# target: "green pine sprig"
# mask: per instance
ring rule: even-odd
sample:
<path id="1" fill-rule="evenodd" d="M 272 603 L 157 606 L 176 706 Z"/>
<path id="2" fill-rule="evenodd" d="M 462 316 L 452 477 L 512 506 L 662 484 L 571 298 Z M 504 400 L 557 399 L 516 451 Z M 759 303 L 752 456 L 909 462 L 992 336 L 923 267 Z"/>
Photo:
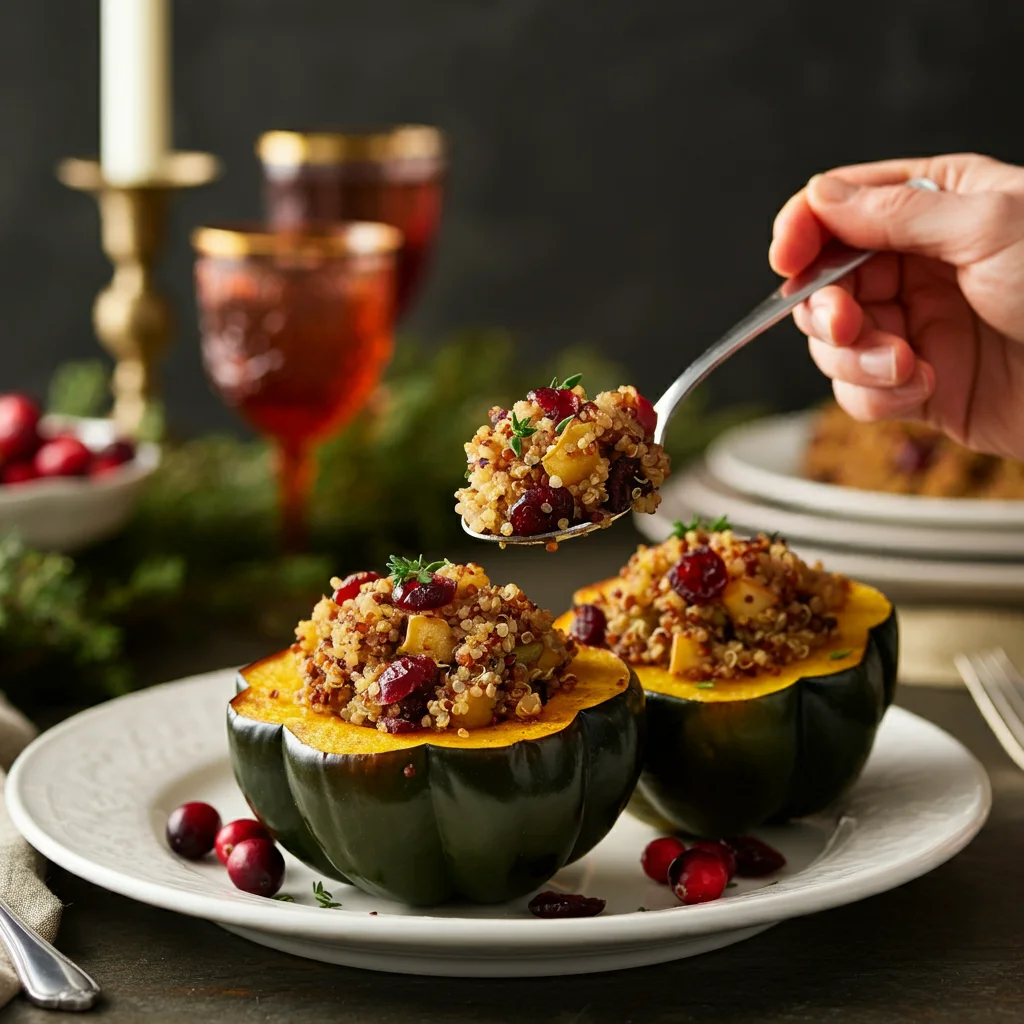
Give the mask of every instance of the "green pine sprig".
<path id="1" fill-rule="evenodd" d="M 510 413 L 513 437 L 510 440 L 510 446 L 517 457 L 521 457 L 522 453 L 522 439 L 530 436 L 537 432 L 537 428 L 530 426 L 530 422 L 528 418 L 520 420 L 516 415 L 514 411 Z"/>
<path id="2" fill-rule="evenodd" d="M 331 909 L 342 907 L 341 903 L 333 901 L 333 894 L 325 889 L 321 881 L 316 881 L 312 887 L 314 896 L 320 908 Z"/>
<path id="3" fill-rule="evenodd" d="M 421 553 L 416 559 L 410 559 L 394 555 L 390 556 L 387 565 L 390 577 L 396 586 L 414 580 L 422 584 L 430 583 L 433 574 L 443 567 L 452 563 L 447 559 L 436 560 L 428 563 L 424 561 L 424 557 Z"/>

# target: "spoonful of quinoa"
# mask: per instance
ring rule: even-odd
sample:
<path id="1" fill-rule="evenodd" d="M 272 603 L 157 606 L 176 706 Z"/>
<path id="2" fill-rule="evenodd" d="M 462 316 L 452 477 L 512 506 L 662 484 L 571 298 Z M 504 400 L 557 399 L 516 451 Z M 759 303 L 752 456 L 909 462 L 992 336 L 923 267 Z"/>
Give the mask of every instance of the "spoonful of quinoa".
<path id="1" fill-rule="evenodd" d="M 670 460 L 662 445 L 674 411 L 717 367 L 784 317 L 817 290 L 845 276 L 874 254 L 832 242 L 809 268 L 785 282 L 692 363 L 653 405 L 631 385 L 599 394 L 589 401 L 577 375 L 533 390 L 509 409 L 491 408 L 489 424 L 482 425 L 465 447 L 467 458 L 466 485 L 455 493 L 464 531 L 475 538 L 500 544 L 543 545 L 554 551 L 560 543 L 602 529 L 630 511 L 653 513 L 660 503 L 659 489 L 670 472 Z M 936 188 L 933 184 L 910 182 L 911 186 Z"/>

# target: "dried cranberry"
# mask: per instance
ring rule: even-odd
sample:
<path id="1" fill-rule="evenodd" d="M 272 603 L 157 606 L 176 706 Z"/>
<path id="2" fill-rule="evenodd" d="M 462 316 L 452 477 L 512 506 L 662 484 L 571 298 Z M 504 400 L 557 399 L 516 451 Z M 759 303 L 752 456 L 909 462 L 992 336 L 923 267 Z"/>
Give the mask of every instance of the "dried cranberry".
<path id="1" fill-rule="evenodd" d="M 897 450 L 893 460 L 896 469 L 900 472 L 913 475 L 922 472 L 930 465 L 936 446 L 935 440 L 930 438 L 907 438 Z"/>
<path id="2" fill-rule="evenodd" d="M 78 439 L 71 436 L 60 436 L 44 443 L 35 454 L 34 467 L 40 477 L 61 477 L 83 475 L 88 471 L 92 458 L 92 452 Z"/>
<path id="3" fill-rule="evenodd" d="M 379 699 L 380 704 L 391 704 L 402 700 L 414 692 L 436 682 L 439 672 L 438 664 L 430 657 L 423 655 L 404 655 L 392 662 L 378 677 Z"/>
<path id="4" fill-rule="evenodd" d="M 529 391 L 527 397 L 541 407 L 546 416 L 558 423 L 568 417 L 576 416 L 580 412 L 581 398 L 571 390 L 566 388 L 543 387 Z"/>
<path id="5" fill-rule="evenodd" d="M 26 458 L 32 455 L 38 445 L 38 423 L 40 415 L 38 407 L 32 399 L 22 394 L 11 393 L 0 396 L 0 458 L 11 459 Z"/>
<path id="6" fill-rule="evenodd" d="M 0 471 L 0 484 L 13 485 L 35 480 L 38 476 L 31 462 L 23 461 L 16 461 L 5 464 Z"/>
<path id="7" fill-rule="evenodd" d="M 679 561 L 668 573 L 669 583 L 673 590 L 690 604 L 708 604 L 720 596 L 728 582 L 728 573 L 722 558 L 707 546 L 703 546 L 683 555 Z"/>
<path id="8" fill-rule="evenodd" d="M 272 896 L 280 889 L 285 873 L 285 863 L 282 855 L 272 841 L 262 838 L 250 838 L 237 842 L 226 862 L 228 875 L 235 887 L 243 891 L 266 897 Z"/>
<path id="9" fill-rule="evenodd" d="M 721 896 L 728 883 L 728 871 L 722 858 L 716 854 L 702 850 L 692 849 L 683 853 L 673 861 L 668 870 L 668 883 L 676 896 L 683 904 L 691 905 L 715 900 Z"/>
<path id="10" fill-rule="evenodd" d="M 341 586 L 334 591 L 333 600 L 338 604 L 356 596 L 364 583 L 370 582 L 381 579 L 380 574 L 372 571 L 363 571 L 350 574 L 343 579 Z"/>
<path id="11" fill-rule="evenodd" d="M 190 859 L 198 859 L 213 849 L 216 837 L 221 827 L 221 820 L 217 811 L 211 806 L 203 802 L 194 801 L 183 804 L 172 812 L 168 819 L 166 827 L 166 839 L 171 850 L 180 856 Z"/>
<path id="12" fill-rule="evenodd" d="M 663 837 L 654 840 L 647 844 L 641 857 L 641 866 L 647 876 L 660 884 L 668 884 L 668 871 L 670 866 L 686 849 L 685 844 L 679 839 L 675 837 Z"/>
<path id="13" fill-rule="evenodd" d="M 575 511 L 573 497 L 566 488 L 553 488 L 549 486 L 538 486 L 527 490 L 513 505 L 509 512 L 509 520 L 516 536 L 529 536 L 559 530 L 559 520 L 565 519 L 572 523 Z"/>
<path id="14" fill-rule="evenodd" d="M 644 432 L 645 437 L 653 434 L 657 426 L 658 416 L 652 403 L 642 395 L 637 392 L 637 405 L 635 413 L 636 420 L 641 428 Z"/>
<path id="15" fill-rule="evenodd" d="M 720 857 L 725 865 L 730 880 L 737 874 L 737 863 L 733 852 L 720 840 L 701 840 L 691 844 L 691 849 L 698 849 Z"/>
<path id="16" fill-rule="evenodd" d="M 625 512 L 633 504 L 633 490 L 639 488 L 642 494 L 649 493 L 653 486 L 643 475 L 640 460 L 636 458 L 621 457 L 611 464 L 606 485 L 608 496 L 605 506 L 613 513 Z"/>
<path id="17" fill-rule="evenodd" d="M 214 850 L 218 859 L 225 865 L 235 846 L 242 841 L 251 838 L 257 838 L 271 840 L 270 834 L 262 823 L 253 819 L 237 819 L 222 826 L 216 834 L 214 846 Z"/>
<path id="18" fill-rule="evenodd" d="M 453 600 L 456 589 L 456 581 L 433 573 L 430 582 L 422 583 L 414 579 L 401 582 L 393 589 L 393 599 L 395 604 L 408 610 L 421 611 L 437 608 L 449 603 Z"/>
<path id="19" fill-rule="evenodd" d="M 600 914 L 606 906 L 606 901 L 599 898 L 591 898 L 576 894 L 569 894 L 546 891 L 535 896 L 528 904 L 528 908 L 533 915 L 540 918 L 558 918 L 591 917 Z"/>
<path id="20" fill-rule="evenodd" d="M 498 407 L 493 407 L 489 412 L 489 419 L 492 425 L 495 426 L 503 419 L 508 418 L 508 410 Z"/>
<path id="21" fill-rule="evenodd" d="M 736 874 L 742 877 L 761 877 L 776 872 L 785 866 L 786 860 L 782 854 L 758 838 L 751 836 L 725 838 L 721 841 L 733 852 L 736 862 Z"/>
<path id="22" fill-rule="evenodd" d="M 605 631 L 607 622 L 605 614 L 598 606 L 590 604 L 576 606 L 570 632 L 581 643 L 591 646 L 605 646 Z"/>

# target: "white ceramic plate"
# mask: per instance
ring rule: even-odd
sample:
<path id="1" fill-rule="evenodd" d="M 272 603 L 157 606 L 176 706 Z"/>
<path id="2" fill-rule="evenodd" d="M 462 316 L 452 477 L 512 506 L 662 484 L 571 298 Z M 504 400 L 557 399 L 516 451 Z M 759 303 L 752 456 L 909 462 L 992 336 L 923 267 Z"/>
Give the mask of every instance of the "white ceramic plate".
<path id="1" fill-rule="evenodd" d="M 793 539 L 790 546 L 804 560 L 812 563 L 820 561 L 826 570 L 843 574 L 881 589 L 894 602 L 1019 605 L 1024 599 L 1024 564 L 1010 562 L 945 560 L 906 557 L 858 551 Z M 673 519 L 688 519 L 699 512 L 696 508 L 674 503 L 671 518 L 660 510 L 653 515 L 634 515 L 634 522 L 641 533 L 655 543 L 663 541 L 673 529 Z M 745 524 L 734 523 L 740 533 Z"/>
<path id="2" fill-rule="evenodd" d="M 160 461 L 159 447 L 152 444 L 139 444 L 134 460 L 114 471 L 98 478 L 82 477 L 48 478 L 11 486 L 0 486 L 0 534 L 13 530 L 31 547 L 70 553 L 114 534 L 129 520 L 144 481 L 154 472 Z M 98 450 L 116 440 L 116 431 L 111 420 L 69 417 L 45 417 L 40 428 L 47 435 L 63 432 L 74 434 L 90 449 Z"/>
<path id="3" fill-rule="evenodd" d="M 672 478 L 662 490 L 663 501 L 658 514 L 669 519 L 685 519 L 687 509 L 711 520 L 725 514 L 732 525 L 746 532 L 777 532 L 791 541 L 804 541 L 829 547 L 879 554 L 930 556 L 937 560 L 989 559 L 1024 562 L 1024 530 L 987 529 L 967 530 L 943 526 L 847 519 L 784 508 L 743 494 L 716 479 L 702 463 L 694 467 Z"/>
<path id="4" fill-rule="evenodd" d="M 807 480 L 800 475 L 799 466 L 808 442 L 813 412 L 764 418 L 729 430 L 708 447 L 707 465 L 717 479 L 741 492 L 783 505 L 841 517 L 923 524 L 940 524 L 964 529 L 983 528 L 1024 528 L 1024 501 L 1009 501 L 938 498 L 864 491 Z"/>
<path id="5" fill-rule="evenodd" d="M 390 972 L 463 976 L 538 976 L 593 972 L 664 962 L 738 942 L 784 919 L 824 910 L 891 889 L 938 866 L 963 848 L 982 826 L 990 807 L 990 788 L 984 769 L 959 743 L 934 726 L 898 708 L 888 712 L 866 771 L 837 813 L 760 834 L 783 850 L 790 864 L 775 880 L 748 880 L 717 902 L 691 907 L 678 906 L 667 889 L 646 879 L 638 865 L 639 852 L 655 832 L 626 815 L 592 854 L 557 875 L 551 887 L 606 898 L 608 905 L 601 917 L 572 920 L 536 920 L 526 912 L 527 898 L 498 906 L 455 905 L 427 910 L 397 906 L 337 883 L 327 886 L 344 907 L 330 911 L 309 904 L 313 873 L 290 859 L 284 891 L 301 901 L 291 905 L 235 891 L 217 861 L 194 863 L 175 858 L 165 846 L 163 832 L 168 812 L 186 799 L 214 802 L 226 820 L 248 813 L 230 777 L 223 707 L 233 690 L 233 671 L 221 671 L 129 695 L 83 713 L 42 735 L 22 754 L 9 775 L 5 797 L 14 822 L 32 844 L 57 864 L 112 891 L 164 908 L 207 919 L 263 945 L 315 959 Z"/>

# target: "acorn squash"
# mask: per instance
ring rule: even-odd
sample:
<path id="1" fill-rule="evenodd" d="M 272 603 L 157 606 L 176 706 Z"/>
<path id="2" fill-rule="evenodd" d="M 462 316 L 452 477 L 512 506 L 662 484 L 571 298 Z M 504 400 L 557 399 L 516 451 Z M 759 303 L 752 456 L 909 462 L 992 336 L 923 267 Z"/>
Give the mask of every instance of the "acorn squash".
<path id="1" fill-rule="evenodd" d="M 228 706 L 228 734 L 236 778 L 251 808 L 287 850 L 320 872 L 352 883 L 368 892 L 414 905 L 428 905 L 459 897 L 482 903 L 506 901 L 538 888 L 567 863 L 584 855 L 606 835 L 628 802 L 641 769 L 644 695 L 635 674 L 611 652 L 586 648 L 571 663 L 578 682 L 571 691 L 554 693 L 538 720 L 507 721 L 473 730 L 464 739 L 453 731 L 424 730 L 392 735 L 309 710 L 294 701 L 300 682 L 293 655 L 287 650 L 240 670 L 239 691 Z"/>
<path id="2" fill-rule="evenodd" d="M 827 645 L 779 672 L 703 687 L 656 666 L 633 666 L 646 693 L 647 741 L 643 771 L 629 810 L 659 828 L 712 837 L 740 834 L 768 821 L 800 817 L 817 812 L 839 798 L 856 780 L 871 750 L 877 728 L 895 693 L 898 635 L 895 611 L 883 594 L 865 585 L 854 582 L 846 606 L 838 615 L 839 629 Z M 591 603 L 614 579 L 576 592 L 575 604 Z M 573 613 L 569 611 L 555 622 L 560 629 L 570 630 Z"/>

